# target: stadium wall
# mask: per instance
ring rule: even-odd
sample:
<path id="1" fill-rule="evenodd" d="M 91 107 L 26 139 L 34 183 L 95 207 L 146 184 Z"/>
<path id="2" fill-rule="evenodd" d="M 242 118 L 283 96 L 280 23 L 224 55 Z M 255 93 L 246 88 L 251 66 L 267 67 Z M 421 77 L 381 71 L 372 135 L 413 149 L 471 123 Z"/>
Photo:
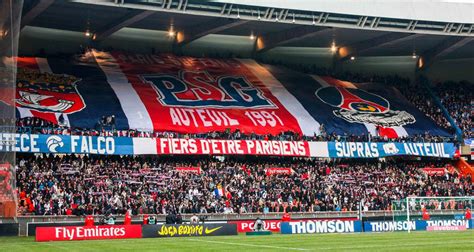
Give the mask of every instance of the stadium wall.
<path id="1" fill-rule="evenodd" d="M 5 236 L 18 236 L 19 234 L 19 224 L 17 223 L 2 223 L 4 224 L 0 224 L 0 237 Z"/>
<path id="2" fill-rule="evenodd" d="M 72 226 L 83 225 L 85 220 L 85 216 L 19 216 L 15 219 L 9 218 L 0 218 L 0 223 L 5 224 L 11 224 L 18 225 L 18 229 L 14 226 L 16 234 L 21 236 L 34 235 L 34 228 L 37 226 Z M 257 213 L 249 213 L 247 214 L 222 214 L 202 215 L 207 217 L 206 222 L 219 223 L 237 223 L 242 224 L 242 228 L 246 228 L 243 224 L 256 219 L 258 216 L 265 221 L 270 221 L 268 225 L 275 225 L 275 221 L 281 220 L 283 213 L 270 213 L 265 215 Z M 303 213 L 292 213 L 292 220 L 296 221 L 301 220 L 352 220 L 359 219 L 361 215 L 356 211 L 348 211 L 346 212 L 325 212 Z M 367 211 L 362 213 L 362 221 L 382 222 L 392 221 L 396 218 L 404 216 L 405 211 Z M 452 210 L 442 210 L 442 211 L 430 213 L 433 219 L 458 219 L 460 216 L 464 216 L 464 211 Z M 133 216 L 132 224 L 138 224 L 142 223 L 143 215 Z M 165 222 L 166 215 L 156 215 L 158 224 Z M 117 216 L 116 223 L 121 225 L 124 220 L 124 216 Z M 189 220 L 192 215 L 188 214 L 183 214 L 184 221 Z M 94 216 L 95 223 L 99 223 L 101 216 Z"/>
<path id="3" fill-rule="evenodd" d="M 367 75 L 388 75 L 395 74 L 412 79 L 414 78 L 415 74 L 417 59 L 414 59 L 410 56 L 376 56 L 372 57 L 358 57 L 354 60 L 349 60 L 342 62 L 342 70 L 345 71 L 357 73 L 361 73 Z"/>
<path id="4" fill-rule="evenodd" d="M 474 80 L 474 73 L 473 69 L 474 63 L 474 59 L 470 58 L 466 58 L 464 59 L 446 59 L 438 61 L 435 61 L 431 67 L 427 69 L 426 73 L 429 78 L 433 81 L 469 81 L 472 83 Z"/>
<path id="5" fill-rule="evenodd" d="M 318 67 L 319 68 L 331 68 L 333 63 L 333 54 L 326 48 L 300 47 L 277 47 L 262 53 L 259 57 L 263 62 L 271 64 L 277 64 L 292 65 L 297 67 L 302 65 Z"/>

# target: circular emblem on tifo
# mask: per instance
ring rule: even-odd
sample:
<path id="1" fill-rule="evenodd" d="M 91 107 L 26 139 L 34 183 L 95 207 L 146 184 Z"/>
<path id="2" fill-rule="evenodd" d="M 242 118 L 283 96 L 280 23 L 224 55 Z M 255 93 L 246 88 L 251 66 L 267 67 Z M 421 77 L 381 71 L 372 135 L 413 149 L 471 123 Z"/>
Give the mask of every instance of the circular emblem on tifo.
<path id="1" fill-rule="evenodd" d="M 379 125 L 385 127 L 401 126 L 414 123 L 416 121 L 414 116 L 405 111 L 390 110 L 390 104 L 388 100 L 376 94 L 371 93 L 361 89 L 338 87 L 330 87 L 323 87 L 318 89 L 315 94 L 321 101 L 337 109 L 333 111 L 334 115 L 347 121 L 353 123 L 369 123 Z"/>
<path id="2" fill-rule="evenodd" d="M 386 112 L 390 110 L 390 105 L 388 101 L 384 98 L 378 95 L 359 89 L 351 89 L 340 87 L 324 87 L 316 90 L 316 96 L 322 101 L 334 107 L 337 107 L 342 109 L 356 111 L 366 113 L 382 113 Z"/>

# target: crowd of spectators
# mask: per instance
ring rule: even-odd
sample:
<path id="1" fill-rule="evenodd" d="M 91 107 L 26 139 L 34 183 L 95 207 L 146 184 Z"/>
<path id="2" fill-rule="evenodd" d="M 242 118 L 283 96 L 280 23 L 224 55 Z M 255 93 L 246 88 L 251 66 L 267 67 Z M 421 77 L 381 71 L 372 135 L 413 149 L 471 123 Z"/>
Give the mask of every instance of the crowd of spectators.
<path id="1" fill-rule="evenodd" d="M 356 211 L 360 201 L 364 211 L 373 210 L 391 210 L 393 200 L 403 199 L 409 196 L 457 196 L 474 195 L 474 189 L 470 177 L 460 177 L 448 163 L 439 161 L 408 161 L 397 160 L 381 162 L 356 160 L 328 161 L 313 159 L 271 157 L 229 157 L 218 159 L 207 157 L 185 156 L 174 157 L 170 156 L 153 157 L 145 156 L 107 156 L 41 155 L 23 154 L 18 157 L 16 172 L 20 215 L 49 215 L 122 214 L 129 209 L 134 214 L 167 214 L 171 212 L 183 213 L 226 213 L 316 212 L 321 211 Z M 445 175 L 428 175 L 423 172 L 422 167 L 439 167 L 447 169 Z M 291 174 L 270 175 L 265 171 L 269 168 L 291 168 Z M 439 208 L 463 208 L 456 204 L 435 206 Z M 179 167 L 186 167 L 188 172 L 177 171 Z"/>
<path id="2" fill-rule="evenodd" d="M 234 132 L 227 131 L 221 132 L 204 132 L 200 134 L 183 134 L 176 132 L 151 132 L 134 129 L 117 129 L 114 115 L 102 116 L 94 129 L 68 128 L 64 122 L 62 114 L 58 119 L 58 125 L 36 118 L 22 118 L 17 121 L 18 131 L 23 132 L 53 134 L 96 135 L 138 137 L 169 137 L 226 139 L 287 140 L 296 141 L 300 140 L 333 141 L 406 141 L 424 141 L 433 142 L 446 141 L 447 139 L 427 134 L 400 139 L 389 139 L 375 135 L 353 135 L 349 133 L 342 135 L 337 135 L 332 132 L 321 131 L 320 135 L 302 136 L 292 132 L 286 132 L 276 136 L 266 135 L 244 134 L 238 130 Z M 436 104 L 428 93 L 421 80 L 416 80 L 414 85 L 410 79 L 394 75 L 369 75 L 346 72 L 333 72 L 325 68 L 319 68 L 309 65 L 291 65 L 291 67 L 305 73 L 333 76 L 340 79 L 358 83 L 369 82 L 381 83 L 394 86 L 399 89 L 408 101 L 423 112 L 440 126 L 449 130 L 454 136 L 454 128 L 445 117 L 441 109 Z M 439 84 L 433 89 L 456 123 L 461 129 L 465 138 L 472 138 L 474 133 L 472 129 L 473 83 L 456 83 L 448 82 Z M 272 61 L 271 64 L 282 64 L 282 62 L 276 62 Z"/>
<path id="3" fill-rule="evenodd" d="M 453 119 L 456 125 L 462 130 L 464 138 L 474 138 L 473 123 L 474 96 L 474 84 L 465 82 L 458 83 L 448 82 L 443 83 L 439 83 L 436 87 L 437 94 L 441 101 L 443 105 L 448 111 Z"/>
<path id="4" fill-rule="evenodd" d="M 346 72 L 334 72 L 327 68 L 314 66 L 305 64 L 286 64 L 281 61 L 269 61 L 265 63 L 282 65 L 306 73 L 333 76 L 339 79 L 359 83 L 370 82 L 381 83 L 394 86 L 407 98 L 407 100 L 433 120 L 438 125 L 447 129 L 454 134 L 454 127 L 449 122 L 443 114 L 441 109 L 436 105 L 431 96 L 427 91 L 424 84 L 420 83 L 425 81 L 423 78 L 412 81 L 408 78 L 406 78 L 396 75 L 388 75 L 366 74 Z M 455 123 L 462 131 L 464 138 L 472 138 L 474 134 L 473 129 L 472 121 L 474 101 L 474 83 L 462 81 L 460 82 L 450 82 L 436 83 L 432 88 L 435 94 L 440 98 L 443 105 L 448 111 L 451 117 L 454 119 Z"/>
<path id="5" fill-rule="evenodd" d="M 253 133 L 244 133 L 237 129 L 234 132 L 229 129 L 221 132 L 214 131 L 203 133 L 185 133 L 166 131 L 168 132 L 156 131 L 144 131 L 133 129 L 122 130 L 115 128 L 115 124 L 98 123 L 99 127 L 95 129 L 89 129 L 69 127 L 54 124 L 39 118 L 26 117 L 17 120 L 18 133 L 47 134 L 72 135 L 95 136 L 132 137 L 174 138 L 197 139 L 255 140 L 297 141 L 337 141 L 366 142 L 370 141 L 377 142 L 445 142 L 453 139 L 444 137 L 431 135 L 427 133 L 418 135 L 413 135 L 396 138 L 389 138 L 376 135 L 374 136 L 369 134 L 365 135 L 345 134 L 339 135 L 334 132 L 331 134 L 326 131 L 324 125 L 321 125 L 319 129 L 320 134 L 315 134 L 311 136 L 301 135 L 298 133 L 289 131 L 274 135 L 270 134 L 260 135 Z M 107 121 L 103 118 L 116 118 L 113 116 L 104 117 L 98 122 Z"/>

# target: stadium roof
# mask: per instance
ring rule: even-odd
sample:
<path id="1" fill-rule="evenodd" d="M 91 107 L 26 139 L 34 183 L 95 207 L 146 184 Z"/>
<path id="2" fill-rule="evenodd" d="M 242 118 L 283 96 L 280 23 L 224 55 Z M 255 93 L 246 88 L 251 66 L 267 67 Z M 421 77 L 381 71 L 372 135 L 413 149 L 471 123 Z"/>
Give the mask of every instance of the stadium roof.
<path id="1" fill-rule="evenodd" d="M 396 56 L 418 54 L 424 57 L 425 65 L 429 65 L 435 60 L 443 58 L 474 58 L 474 24 L 408 19 L 397 19 L 392 17 L 368 16 L 353 13 L 347 14 L 267 7 L 227 3 L 232 1 L 159 0 L 99 0 L 95 1 L 83 0 L 64 1 L 46 0 L 25 0 L 23 10 L 22 27 L 29 26 L 52 28 L 61 30 L 92 33 L 91 37 L 98 42 L 106 38 L 125 27 L 149 30 L 170 31 L 176 32 L 176 46 L 181 47 L 210 34 L 246 36 L 255 36 L 255 53 L 262 52 L 278 46 L 329 48 L 334 43 L 338 46 L 340 60 L 347 59 L 351 56 Z"/>

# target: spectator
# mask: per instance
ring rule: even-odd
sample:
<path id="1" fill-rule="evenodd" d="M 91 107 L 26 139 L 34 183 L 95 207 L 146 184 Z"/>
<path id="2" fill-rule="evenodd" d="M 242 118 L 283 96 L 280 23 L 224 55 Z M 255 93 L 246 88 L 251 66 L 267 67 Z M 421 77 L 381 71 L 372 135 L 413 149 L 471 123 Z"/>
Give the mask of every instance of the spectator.
<path id="1" fill-rule="evenodd" d="M 473 189 L 470 177 L 460 177 L 447 161 L 410 161 L 397 159 L 380 163 L 376 161 L 344 160 L 333 162 L 307 158 L 245 157 L 229 157 L 220 160 L 208 157 L 184 156 L 177 157 L 163 156 L 159 157 L 127 156 L 85 156 L 67 155 L 63 156 L 20 154 L 17 172 L 17 188 L 25 196 L 19 214 L 50 215 L 64 215 L 70 213 L 77 215 L 123 215 L 129 208 L 132 214 L 168 214 L 167 220 L 174 222 L 176 214 L 249 213 L 336 211 L 356 211 L 360 201 L 366 210 L 391 210 L 393 200 L 403 199 L 409 196 L 458 196 L 473 195 Z M 267 176 L 264 170 L 269 167 L 291 167 L 295 172 L 290 175 Z M 437 176 L 429 176 L 420 169 L 426 167 L 444 167 L 447 171 L 447 175 Z M 202 170 L 202 174 L 184 174 L 177 172 L 174 167 L 199 166 Z M 450 209 L 457 206 L 431 203 L 425 207 L 429 209 L 441 206 Z M 223 197 L 216 197 L 215 189 L 219 184 L 225 192 Z"/>

